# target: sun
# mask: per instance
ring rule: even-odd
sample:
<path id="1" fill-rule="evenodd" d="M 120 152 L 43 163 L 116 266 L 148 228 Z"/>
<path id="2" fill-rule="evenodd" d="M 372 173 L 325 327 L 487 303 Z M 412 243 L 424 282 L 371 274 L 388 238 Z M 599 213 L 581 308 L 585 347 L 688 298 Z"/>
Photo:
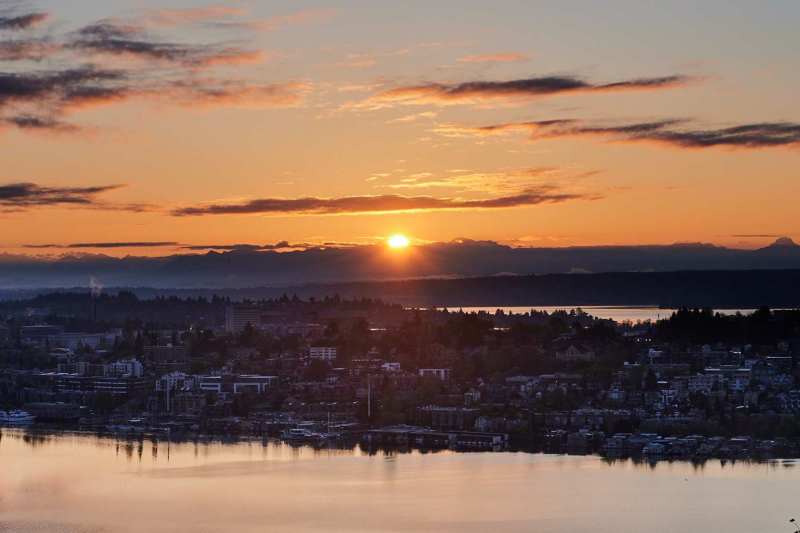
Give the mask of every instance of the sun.
<path id="1" fill-rule="evenodd" d="M 388 237 L 387 242 L 388 246 L 393 249 L 400 249 L 407 248 L 410 244 L 410 240 L 405 236 L 401 234 L 395 234 Z"/>

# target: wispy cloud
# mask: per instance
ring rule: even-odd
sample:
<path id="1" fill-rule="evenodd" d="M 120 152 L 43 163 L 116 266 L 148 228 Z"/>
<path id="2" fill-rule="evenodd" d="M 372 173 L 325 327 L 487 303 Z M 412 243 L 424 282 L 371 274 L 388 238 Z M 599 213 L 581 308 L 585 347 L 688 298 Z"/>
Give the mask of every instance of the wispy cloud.
<path id="1" fill-rule="evenodd" d="M 175 83 L 172 87 L 173 94 L 168 96 L 189 105 L 236 107 L 252 108 L 291 107 L 299 105 L 313 86 L 307 82 L 293 82 L 273 84 L 253 84 L 235 81 L 215 80 L 210 79 L 208 83 Z"/>
<path id="2" fill-rule="evenodd" d="M 503 81 L 471 81 L 451 84 L 441 83 L 429 83 L 398 87 L 381 92 L 367 99 L 359 107 L 377 109 L 394 105 L 414 105 L 427 104 L 446 105 L 472 103 L 495 99 L 526 99 L 565 94 L 615 92 L 667 89 L 687 85 L 692 79 L 682 75 L 671 75 L 657 78 L 639 78 L 600 84 L 590 82 L 580 78 L 571 76 L 556 76 L 536 77 Z"/>
<path id="3" fill-rule="evenodd" d="M 428 189 L 450 189 L 466 192 L 478 192 L 499 195 L 506 195 L 542 187 L 554 187 L 552 183 L 560 183 L 575 182 L 600 173 L 596 170 L 584 171 L 543 166 L 488 172 L 454 172 L 449 175 L 438 175 L 431 173 L 420 173 L 403 178 L 396 182 L 381 186 L 397 190 Z"/>
<path id="4" fill-rule="evenodd" d="M 424 112 L 416 113 L 400 117 L 387 121 L 388 124 L 395 123 L 407 123 L 416 122 L 420 120 L 427 119 L 431 119 L 435 118 L 438 114 L 432 111 L 426 111 Z"/>
<path id="5" fill-rule="evenodd" d="M 668 119 L 656 121 L 608 124 L 569 119 L 505 123 L 477 127 L 453 125 L 441 125 L 434 130 L 441 135 L 453 137 L 470 136 L 486 136 L 502 134 L 515 131 L 528 131 L 534 140 L 539 139 L 565 137 L 598 137 L 620 142 L 647 142 L 688 149 L 698 149 L 718 147 L 753 149 L 777 147 L 790 147 L 800 145 L 800 123 L 788 122 L 774 122 L 750 123 L 718 128 L 697 127 L 693 121 L 678 119 Z"/>
<path id="6" fill-rule="evenodd" d="M 204 244 L 184 245 L 183 249 L 195 251 L 211 250 L 228 251 L 264 251 L 285 250 L 308 247 L 310 245 L 304 244 L 292 244 L 287 241 L 280 241 L 273 244 L 244 244 L 240 243 L 236 244 Z"/>
<path id="7" fill-rule="evenodd" d="M 175 247 L 181 244 L 177 242 L 167 241 L 131 241 L 129 242 L 93 242 L 62 244 L 28 244 L 23 246 L 23 248 L 32 249 L 109 249 L 132 248 L 147 248 L 170 247 Z"/>
<path id="8" fill-rule="evenodd" d="M 47 38 L 27 38 L 25 39 L 10 39 L 0 41 L 0 61 L 5 61 L 9 62 L 18 61 L 41 61 L 51 56 L 63 48 L 59 44 L 53 42 Z"/>
<path id="9" fill-rule="evenodd" d="M 12 64 L 0 72 L 0 124 L 30 131 L 69 133 L 81 129 L 68 120 L 72 114 L 90 106 L 113 104 L 133 99 L 149 99 L 176 105 L 263 108 L 299 106 L 312 88 L 310 83 L 293 80 L 262 82 L 251 76 L 244 78 L 236 76 L 231 69 L 216 69 L 256 62 L 264 58 L 264 52 L 235 43 L 184 43 L 151 35 L 149 28 L 233 18 L 242 13 L 239 9 L 216 5 L 202 8 L 149 11 L 143 16 L 126 19 L 110 18 L 91 23 L 67 34 L 51 34 L 46 37 L 24 34 L 17 38 L 0 40 L 0 60 Z M 0 23 L 24 33 L 45 16 L 17 20 L 21 15 L 0 9 Z M 49 68 L 39 68 L 35 63 L 46 59 Z"/>
<path id="10" fill-rule="evenodd" d="M 278 215 L 329 215 L 352 214 L 378 214 L 404 212 L 455 210 L 476 210 L 495 209 L 530 206 L 552 203 L 560 203 L 572 200 L 598 198 L 595 196 L 564 192 L 554 186 L 543 186 L 511 195 L 491 198 L 477 199 L 445 198 L 426 196 L 401 196 L 397 195 L 355 196 L 332 198 L 322 198 L 310 197 L 293 199 L 273 198 L 253 199 L 238 203 L 220 203 L 180 208 L 173 211 L 173 216 L 230 215 L 255 214 Z"/>
<path id="11" fill-rule="evenodd" d="M 40 116 L 24 114 L 11 116 L 0 119 L 0 124 L 11 125 L 23 130 L 41 130 L 54 133 L 70 133 L 75 131 L 79 128 L 71 124 L 59 120 L 49 116 Z"/>
<path id="12" fill-rule="evenodd" d="M 157 40 L 147 35 L 140 27 L 111 21 L 103 21 L 85 27 L 79 30 L 74 38 L 69 44 L 70 48 L 82 50 L 92 53 L 134 57 L 143 59 L 177 63 L 188 67 L 199 68 L 227 64 L 236 64 L 259 61 L 262 57 L 262 52 L 233 46 L 216 44 L 184 44 Z"/>
<path id="13" fill-rule="evenodd" d="M 499 53 L 487 54 L 469 55 L 459 58 L 457 61 L 461 63 L 507 63 L 528 61 L 530 57 L 524 54 L 510 52 L 512 53 Z"/>
<path id="14" fill-rule="evenodd" d="M 142 18 L 143 22 L 149 25 L 160 26 L 176 26 L 186 24 L 192 24 L 202 22 L 223 20 L 233 17 L 238 17 L 246 15 L 247 11 L 241 7 L 219 4 L 206 6 L 187 8 L 167 8 L 147 10 Z"/>
<path id="15" fill-rule="evenodd" d="M 18 72 L 0 72 L 0 121 L 26 129 L 57 129 L 62 130 L 67 126 L 59 119 L 71 106 L 79 106 L 96 101 L 104 101 L 125 96 L 128 91 L 128 74 L 120 70 L 104 69 L 89 66 L 60 70 L 38 70 Z"/>
<path id="16" fill-rule="evenodd" d="M 209 24 L 215 27 L 225 29 L 241 29 L 257 31 L 275 31 L 285 27 L 296 25 L 323 22 L 330 20 L 336 15 L 336 10 L 327 8 L 319 8 L 317 9 L 306 9 L 283 15 L 278 15 L 266 18 L 246 20 L 236 20 L 216 21 Z"/>
<path id="17" fill-rule="evenodd" d="M 20 14 L 15 14 L 6 10 L 4 11 L 0 11 L 0 30 L 23 30 L 31 28 L 44 22 L 48 18 L 48 14 L 43 12 L 35 12 Z"/>
<path id="18" fill-rule="evenodd" d="M 77 187 L 45 186 L 28 182 L 0 184 L 0 211 L 11 212 L 27 211 L 31 209 L 49 207 L 74 207 L 88 209 L 103 209 L 140 212 L 152 209 L 152 207 L 145 204 L 119 204 L 106 202 L 97 197 L 103 194 L 120 189 L 125 186 L 119 184 Z"/>
<path id="19" fill-rule="evenodd" d="M 12 183 L 0 185 L 0 206 L 14 208 L 57 205 L 86 205 L 94 203 L 98 194 L 118 189 L 122 185 L 113 185 L 82 187 L 53 187 L 41 186 L 34 183 Z"/>

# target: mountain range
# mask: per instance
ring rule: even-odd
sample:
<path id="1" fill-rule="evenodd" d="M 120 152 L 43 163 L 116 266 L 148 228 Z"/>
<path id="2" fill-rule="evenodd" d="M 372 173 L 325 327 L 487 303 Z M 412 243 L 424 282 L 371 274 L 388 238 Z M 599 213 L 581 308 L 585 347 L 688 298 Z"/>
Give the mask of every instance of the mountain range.
<path id="1" fill-rule="evenodd" d="M 487 241 L 462 240 L 413 246 L 403 251 L 390 251 L 383 245 L 335 247 L 312 247 L 289 251 L 244 249 L 178 254 L 159 257 L 116 257 L 94 254 L 73 254 L 57 256 L 0 255 L 0 288 L 15 289 L 100 286 L 168 288 L 209 288 L 230 289 L 254 287 L 285 287 L 316 283 L 338 283 L 414 279 L 483 277 L 622 272 L 725 271 L 800 269 L 800 246 L 787 238 L 780 238 L 767 247 L 753 250 L 736 249 L 701 243 L 682 243 L 669 245 L 615 246 L 595 246 L 552 248 L 518 248 Z"/>

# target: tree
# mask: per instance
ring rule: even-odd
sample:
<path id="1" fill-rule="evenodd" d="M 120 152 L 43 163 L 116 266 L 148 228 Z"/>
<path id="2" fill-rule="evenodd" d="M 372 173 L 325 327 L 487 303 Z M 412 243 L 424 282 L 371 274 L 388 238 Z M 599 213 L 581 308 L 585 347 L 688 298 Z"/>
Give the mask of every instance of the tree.
<path id="1" fill-rule="evenodd" d="M 316 359 L 311 361 L 311 362 L 304 372 L 304 378 L 308 381 L 316 381 L 314 382 L 324 381 L 330 369 L 329 365 L 324 361 Z"/>
<path id="2" fill-rule="evenodd" d="M 658 390 L 658 381 L 657 377 L 655 373 L 652 369 L 649 369 L 645 378 L 645 390 L 650 392 Z"/>

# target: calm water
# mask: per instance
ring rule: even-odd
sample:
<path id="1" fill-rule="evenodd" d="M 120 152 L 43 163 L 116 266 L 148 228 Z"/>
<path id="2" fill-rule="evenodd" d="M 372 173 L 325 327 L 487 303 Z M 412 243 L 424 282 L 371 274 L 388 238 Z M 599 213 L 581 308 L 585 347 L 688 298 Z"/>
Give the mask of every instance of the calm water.
<path id="1" fill-rule="evenodd" d="M 632 322 L 655 321 L 661 319 L 669 318 L 673 312 L 673 310 L 649 306 L 580 306 L 587 313 L 601 319 L 612 319 L 618 322 Z M 567 311 L 579 306 L 551 306 L 529 307 L 478 307 L 448 308 L 452 311 L 480 312 L 494 313 L 499 309 L 507 313 L 523 314 L 532 311 L 542 311 L 550 313 L 563 310 Z M 722 314 L 734 314 L 738 313 L 749 314 L 755 311 L 755 309 L 721 309 L 716 311 Z"/>
<path id="2" fill-rule="evenodd" d="M 711 461 L 701 469 L 685 463 L 659 463 L 655 468 L 626 461 L 609 465 L 595 457 L 562 457 L 511 453 L 491 454 L 421 453 L 367 456 L 358 452 L 297 449 L 278 444 L 245 443 L 233 444 L 127 444 L 91 436 L 64 435 L 39 442 L 24 438 L 21 432 L 4 431 L 0 443 L 0 532 L 96 533 L 105 532 L 201 533 L 222 532 L 379 532 L 383 531 L 538 532 L 697 532 L 758 533 L 791 531 L 787 519 L 800 511 L 800 471 L 791 463 L 721 465 Z"/>

